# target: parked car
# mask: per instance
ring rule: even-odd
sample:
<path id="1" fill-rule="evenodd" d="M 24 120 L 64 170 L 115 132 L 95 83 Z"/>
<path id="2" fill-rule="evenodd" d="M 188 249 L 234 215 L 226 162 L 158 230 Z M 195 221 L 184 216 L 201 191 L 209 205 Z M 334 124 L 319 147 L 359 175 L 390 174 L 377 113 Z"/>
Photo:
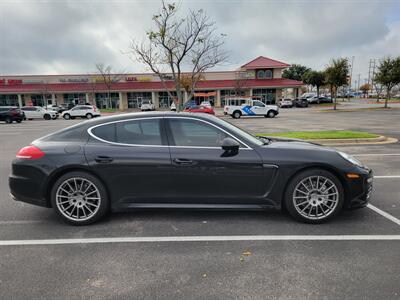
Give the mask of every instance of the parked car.
<path id="1" fill-rule="evenodd" d="M 284 99 L 280 101 L 279 106 L 282 108 L 292 108 L 293 106 L 293 101 L 290 99 Z"/>
<path id="2" fill-rule="evenodd" d="M 75 104 L 71 103 L 67 103 L 69 104 L 61 104 L 60 106 L 62 111 L 60 112 L 62 113 L 64 111 L 72 109 L 74 106 L 75 108 Z"/>
<path id="3" fill-rule="evenodd" d="M 267 105 L 262 102 L 258 100 L 254 100 L 250 98 L 243 98 L 244 100 L 241 105 L 226 105 L 224 108 L 224 113 L 231 116 L 237 119 L 243 116 L 262 116 L 270 118 L 274 118 L 275 116 L 279 114 L 279 109 L 277 105 Z"/>
<path id="4" fill-rule="evenodd" d="M 154 111 L 155 109 L 155 105 L 153 104 L 151 100 L 146 100 L 146 99 L 142 101 L 142 103 L 140 107 L 141 111 Z"/>
<path id="5" fill-rule="evenodd" d="M 140 113 L 118 115 L 102 119 L 98 118 L 83 122 L 33 141 L 30 145 L 19 150 L 12 164 L 9 186 L 12 197 L 16 200 L 46 207 L 52 207 L 63 220 L 76 225 L 88 224 L 99 220 L 111 211 L 121 211 L 138 208 L 170 207 L 179 208 L 282 208 L 298 220 L 309 223 L 322 223 L 334 217 L 343 209 L 364 207 L 368 202 L 372 188 L 373 172 L 356 158 L 337 150 L 297 140 L 286 140 L 258 138 L 216 117 L 205 114 L 151 112 L 144 115 Z"/>
<path id="6" fill-rule="evenodd" d="M 306 92 L 308 93 L 303 93 L 300 97 L 300 99 L 305 99 L 313 97 L 317 95 L 315 92 Z"/>
<path id="7" fill-rule="evenodd" d="M 306 99 L 302 99 L 298 98 L 299 99 L 295 99 L 293 102 L 293 104 L 295 107 L 299 107 L 304 108 L 309 106 L 309 104 L 307 100 Z"/>
<path id="8" fill-rule="evenodd" d="M 306 99 L 310 104 L 327 103 L 332 103 L 332 99 L 330 97 L 318 96 L 320 97 L 314 96 Z"/>
<path id="9" fill-rule="evenodd" d="M 46 120 L 57 119 L 59 115 L 56 111 L 52 110 L 48 110 L 42 107 L 38 106 L 25 106 L 20 109 L 25 113 L 25 115 L 26 119 L 30 120 L 35 119 L 44 119 Z"/>
<path id="10" fill-rule="evenodd" d="M 210 101 L 202 101 L 200 104 L 200 106 L 207 107 L 211 108 L 212 106 Z"/>
<path id="11" fill-rule="evenodd" d="M 55 105 L 49 105 L 45 107 L 47 110 L 51 110 L 55 111 L 59 114 L 61 114 L 65 109 L 64 110 L 61 106 Z"/>
<path id="12" fill-rule="evenodd" d="M 184 109 L 185 112 L 200 113 L 205 113 L 213 115 L 215 115 L 215 113 L 212 107 L 210 106 L 204 106 L 200 105 L 198 106 L 194 106 L 188 107 Z"/>
<path id="13" fill-rule="evenodd" d="M 78 105 L 69 110 L 64 111 L 61 116 L 66 120 L 73 119 L 77 117 L 85 118 L 89 119 L 100 116 L 101 114 L 99 110 L 96 106 L 86 105 Z"/>
<path id="14" fill-rule="evenodd" d="M 20 123 L 24 120 L 25 116 L 23 111 L 16 107 L 4 106 L 5 107 L 0 107 L 0 121 L 3 121 L 7 123 L 11 123 L 15 121 L 15 122 Z"/>

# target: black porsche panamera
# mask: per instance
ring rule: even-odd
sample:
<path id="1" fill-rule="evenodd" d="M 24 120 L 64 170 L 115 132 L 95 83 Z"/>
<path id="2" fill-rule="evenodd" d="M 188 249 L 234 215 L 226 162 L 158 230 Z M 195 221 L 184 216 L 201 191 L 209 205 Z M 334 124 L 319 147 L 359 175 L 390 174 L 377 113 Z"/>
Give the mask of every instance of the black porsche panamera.
<path id="1" fill-rule="evenodd" d="M 166 207 L 171 208 L 281 208 L 300 221 L 311 223 L 321 223 L 337 215 L 341 210 L 362 207 L 367 204 L 372 188 L 372 171 L 355 158 L 334 149 L 300 141 L 282 141 L 256 137 L 218 118 L 204 114 L 178 113 L 151 113 L 127 114 L 90 120 L 59 131 L 34 141 L 28 146 L 21 149 L 12 163 L 12 173 L 8 179 L 12 197 L 16 200 L 53 208 L 67 222 L 78 225 L 88 224 L 97 221 L 109 212 L 140 208 Z"/>

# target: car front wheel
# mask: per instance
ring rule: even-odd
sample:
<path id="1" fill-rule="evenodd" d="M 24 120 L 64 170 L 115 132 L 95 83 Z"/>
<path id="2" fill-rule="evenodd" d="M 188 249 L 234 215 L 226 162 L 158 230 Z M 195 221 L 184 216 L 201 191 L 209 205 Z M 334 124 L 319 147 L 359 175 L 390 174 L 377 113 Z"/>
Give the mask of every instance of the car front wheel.
<path id="1" fill-rule="evenodd" d="M 50 120 L 51 118 L 52 117 L 48 114 L 46 114 L 42 117 L 46 120 Z"/>
<path id="2" fill-rule="evenodd" d="M 61 217 L 67 222 L 74 225 L 86 225 L 100 220 L 109 210 L 109 202 L 106 190 L 104 186 L 98 178 L 86 172 L 75 171 L 66 174 L 62 176 L 57 180 L 52 188 L 51 197 L 52 206 Z"/>
<path id="3" fill-rule="evenodd" d="M 316 224 L 326 222 L 340 212 L 343 206 L 344 200 L 344 191 L 341 183 L 337 177 L 328 171 L 321 169 L 313 169 L 311 170 L 303 171 L 294 177 L 289 184 L 285 192 L 285 206 L 290 215 L 296 219 L 303 222 Z"/>
<path id="4" fill-rule="evenodd" d="M 276 114 L 275 113 L 274 111 L 270 110 L 269 112 L 268 110 L 267 117 L 270 118 L 274 118 Z"/>
<path id="5" fill-rule="evenodd" d="M 71 119 L 71 118 L 70 114 L 64 114 L 63 117 L 66 121 L 67 120 Z"/>

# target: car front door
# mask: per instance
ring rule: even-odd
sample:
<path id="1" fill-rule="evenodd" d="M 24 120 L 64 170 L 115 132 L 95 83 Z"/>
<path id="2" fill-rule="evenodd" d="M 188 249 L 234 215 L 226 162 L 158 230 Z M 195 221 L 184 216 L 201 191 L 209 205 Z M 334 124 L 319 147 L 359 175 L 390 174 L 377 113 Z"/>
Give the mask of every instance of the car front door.
<path id="1" fill-rule="evenodd" d="M 276 169 L 265 167 L 258 153 L 222 128 L 208 121 L 187 117 L 165 117 L 172 163 L 172 169 L 171 178 L 174 178 L 175 186 L 175 202 L 193 202 L 203 204 L 233 204 L 247 200 L 249 204 L 259 203 L 264 201 Z M 222 140 L 228 137 L 238 140 L 240 144 L 239 152 L 233 154 L 228 154 L 221 147 Z"/>
<path id="2" fill-rule="evenodd" d="M 120 206 L 128 206 L 133 203 L 140 203 L 163 202 L 165 198 L 169 196 L 172 189 L 170 172 L 171 168 L 171 160 L 162 117 L 152 118 L 138 118 L 95 126 L 89 130 L 91 138 L 85 147 L 85 154 L 90 168 L 105 181 L 114 202 L 118 202 Z"/>
<path id="3" fill-rule="evenodd" d="M 253 101 L 253 111 L 254 111 L 256 115 L 265 115 L 267 114 L 266 107 L 264 103 L 260 101 Z"/>

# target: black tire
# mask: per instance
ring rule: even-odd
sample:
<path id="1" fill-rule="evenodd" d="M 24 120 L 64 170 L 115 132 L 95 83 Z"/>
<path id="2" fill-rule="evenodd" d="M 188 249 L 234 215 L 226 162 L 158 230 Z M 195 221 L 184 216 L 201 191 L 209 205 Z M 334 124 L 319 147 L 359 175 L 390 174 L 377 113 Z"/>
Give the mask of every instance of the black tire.
<path id="1" fill-rule="evenodd" d="M 242 113 L 241 112 L 237 110 L 238 111 L 234 111 L 232 115 L 233 118 L 235 119 L 239 119 L 241 117 Z"/>
<path id="2" fill-rule="evenodd" d="M 64 114 L 63 117 L 66 121 L 67 120 L 71 119 L 71 115 L 69 114 Z"/>
<path id="3" fill-rule="evenodd" d="M 51 118 L 50 114 L 44 114 L 43 118 L 46 120 L 51 120 Z"/>
<path id="4" fill-rule="evenodd" d="M 23 120 L 19 119 L 15 121 L 18 123 L 21 123 L 22 121 Z"/>
<path id="5" fill-rule="evenodd" d="M 5 119 L 5 123 L 10 124 L 13 122 L 11 118 L 10 117 L 6 117 Z"/>
<path id="6" fill-rule="evenodd" d="M 92 119 L 93 117 L 94 116 L 90 113 L 87 113 L 86 116 L 87 119 Z"/>
<path id="7" fill-rule="evenodd" d="M 267 116 L 269 118 L 273 118 L 277 115 L 276 114 L 273 110 L 269 110 L 271 111 L 268 111 Z"/>
<path id="8" fill-rule="evenodd" d="M 303 171 L 296 175 L 290 182 L 285 190 L 284 201 L 285 207 L 291 216 L 304 223 L 317 224 L 323 223 L 331 219 L 341 211 L 344 201 L 344 189 L 339 179 L 335 175 L 328 171 L 316 168 Z M 313 194 L 313 191 L 308 183 L 310 177 L 316 181 L 312 187 L 316 191 L 320 187 L 325 190 L 326 194 L 330 189 L 329 193 L 337 192 L 337 196 L 333 195 L 326 198 L 315 199 L 321 197 L 317 193 Z M 332 208 L 324 213 L 321 210 L 324 204 L 327 208 L 329 203 L 333 203 Z M 302 192 L 296 192 L 296 188 L 306 191 L 306 187 L 310 188 L 311 192 L 309 194 Z M 304 216 L 308 212 L 307 208 L 312 212 L 309 214 L 316 214 L 316 216 Z M 301 183 L 304 179 L 307 186 L 303 187 Z M 327 178 L 329 180 L 322 185 L 321 185 Z M 333 184 L 336 188 L 332 188 Z M 332 196 L 332 200 L 328 198 Z M 325 186 L 328 182 L 328 187 Z M 319 179 L 315 179 L 316 176 Z"/>
<path id="9" fill-rule="evenodd" d="M 110 204 L 106 189 L 101 181 L 96 177 L 88 173 L 81 171 L 72 171 L 74 172 L 67 173 L 60 177 L 54 184 L 51 190 L 51 204 L 53 208 L 60 217 L 65 221 L 70 224 L 75 225 L 87 225 L 98 221 L 104 217 L 110 210 Z M 79 220 L 72 215 L 72 217 L 67 217 L 67 215 L 63 213 L 60 207 L 57 203 L 57 197 L 56 195 L 58 190 L 63 184 L 66 180 L 70 180 L 74 178 L 86 180 L 93 184 L 96 187 L 100 197 L 98 208 L 95 209 L 91 208 L 95 211 L 89 219 Z M 76 199 L 66 200 L 73 201 L 76 203 L 71 205 L 79 206 Z M 68 203 L 64 205 L 70 205 Z M 90 212 L 87 209 L 86 212 Z M 77 207 L 77 212 L 79 209 Z M 79 219 L 79 213 L 78 216 Z"/>

